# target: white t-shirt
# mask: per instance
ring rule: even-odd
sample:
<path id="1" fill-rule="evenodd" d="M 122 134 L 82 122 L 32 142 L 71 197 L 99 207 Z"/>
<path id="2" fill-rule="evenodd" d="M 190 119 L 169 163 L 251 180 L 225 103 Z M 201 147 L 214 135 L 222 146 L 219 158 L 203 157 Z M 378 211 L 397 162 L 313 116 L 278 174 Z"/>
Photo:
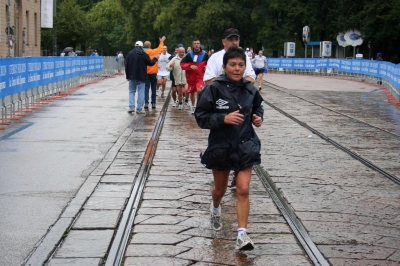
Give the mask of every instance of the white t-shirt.
<path id="1" fill-rule="evenodd" d="M 161 53 L 159 58 L 158 59 L 158 67 L 159 67 L 157 75 L 160 76 L 169 76 L 171 72 L 167 71 L 166 66 L 168 62 L 168 59 L 171 55 L 168 53 L 165 54 Z"/>
<path id="2" fill-rule="evenodd" d="M 207 63 L 203 80 L 206 81 L 215 78 L 219 76 L 223 73 L 223 57 L 226 51 L 223 48 L 222 50 L 215 53 L 210 57 Z M 243 77 L 247 77 L 248 76 L 254 79 L 255 81 L 256 76 L 250 60 L 250 58 L 246 57 L 246 68 Z"/>
<path id="3" fill-rule="evenodd" d="M 252 59 L 252 61 L 256 68 L 262 68 L 266 66 L 266 58 L 267 57 L 263 56 L 256 55 L 254 59 Z"/>
<path id="4" fill-rule="evenodd" d="M 252 56 L 252 52 L 248 51 L 245 51 L 246 56 L 250 58 L 251 60 Z"/>

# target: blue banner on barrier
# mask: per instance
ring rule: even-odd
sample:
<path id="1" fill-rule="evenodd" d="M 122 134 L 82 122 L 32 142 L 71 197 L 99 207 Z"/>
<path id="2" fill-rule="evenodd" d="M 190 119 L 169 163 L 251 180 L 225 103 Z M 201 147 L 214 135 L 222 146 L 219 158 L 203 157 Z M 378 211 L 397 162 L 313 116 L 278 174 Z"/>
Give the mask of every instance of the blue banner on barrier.
<path id="1" fill-rule="evenodd" d="M 398 89 L 400 89 L 400 64 L 395 65 L 395 64 L 389 62 L 368 60 L 348 60 L 344 59 L 306 58 L 267 58 L 267 64 L 269 68 L 287 69 L 306 70 L 316 70 L 324 68 L 329 68 L 336 69 L 339 71 L 357 74 L 362 74 L 385 79 L 387 80 Z"/>
<path id="2" fill-rule="evenodd" d="M 103 57 L 96 57 L 95 59 L 86 57 L 21 57 L 19 58 L 8 58 L 0 59 L 0 98 L 33 88 L 68 79 L 80 75 L 101 71 L 103 68 Z"/>

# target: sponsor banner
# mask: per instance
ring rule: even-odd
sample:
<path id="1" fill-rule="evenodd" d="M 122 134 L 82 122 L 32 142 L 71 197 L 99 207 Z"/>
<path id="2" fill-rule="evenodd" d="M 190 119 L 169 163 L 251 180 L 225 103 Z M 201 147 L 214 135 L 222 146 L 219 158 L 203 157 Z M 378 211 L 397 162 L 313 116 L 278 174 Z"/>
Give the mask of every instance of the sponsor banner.
<path id="1" fill-rule="evenodd" d="M 362 74 L 385 79 L 387 80 L 398 89 L 400 89 L 400 64 L 395 65 L 395 64 L 388 62 L 359 59 L 353 60 L 342 59 L 310 58 L 267 58 L 267 62 L 268 68 L 290 69 L 303 70 L 318 70 L 324 68 L 331 69 L 335 69 L 342 72 L 347 72 L 357 74 Z"/>
<path id="2" fill-rule="evenodd" d="M 96 59 L 89 59 L 89 57 L 19 57 L 17 58 L 6 58 L 0 59 L 0 98 L 37 87 L 68 79 L 76 76 L 101 71 L 103 68 L 103 57 L 96 57 Z"/>

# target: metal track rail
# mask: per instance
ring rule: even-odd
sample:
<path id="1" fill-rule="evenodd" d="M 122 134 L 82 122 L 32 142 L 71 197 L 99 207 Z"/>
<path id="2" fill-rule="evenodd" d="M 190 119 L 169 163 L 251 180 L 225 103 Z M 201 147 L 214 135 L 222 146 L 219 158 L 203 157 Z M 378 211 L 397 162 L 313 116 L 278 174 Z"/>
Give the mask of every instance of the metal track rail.
<path id="1" fill-rule="evenodd" d="M 145 185 L 151 166 L 163 125 L 171 96 L 169 93 L 163 106 L 159 116 L 154 130 L 152 136 L 146 149 L 145 154 L 132 190 L 127 204 L 124 211 L 110 249 L 108 255 L 105 265 L 108 266 L 117 266 L 121 265 L 129 239 L 133 224 L 142 196 Z"/>
<path id="2" fill-rule="evenodd" d="M 314 102 L 312 102 L 304 98 L 288 92 L 281 89 L 287 89 L 285 88 L 277 85 L 266 81 L 262 82 L 267 86 L 273 89 L 291 96 L 302 100 L 311 104 L 340 115 L 346 117 L 359 123 L 363 124 L 394 136 L 400 138 L 400 135 L 381 128 L 368 123 L 343 113 L 334 110 Z"/>
<path id="3" fill-rule="evenodd" d="M 355 152 L 354 152 L 337 142 L 333 140 L 307 124 L 297 119 L 293 116 L 279 108 L 273 104 L 267 101 L 263 101 L 271 107 L 284 115 L 312 132 L 329 143 L 345 152 L 368 167 L 376 171 L 395 183 L 399 185 L 400 185 L 400 178 L 388 172 L 364 158 Z"/>
<path id="4" fill-rule="evenodd" d="M 274 184 L 274 183 L 266 171 L 260 166 L 256 165 L 254 168 L 254 170 L 259 177 L 267 191 L 285 219 L 292 230 L 295 236 L 303 248 L 306 253 L 315 265 L 328 266 L 330 265 L 315 245 L 311 239 L 302 223 L 298 219 L 295 214 L 285 200 Z"/>

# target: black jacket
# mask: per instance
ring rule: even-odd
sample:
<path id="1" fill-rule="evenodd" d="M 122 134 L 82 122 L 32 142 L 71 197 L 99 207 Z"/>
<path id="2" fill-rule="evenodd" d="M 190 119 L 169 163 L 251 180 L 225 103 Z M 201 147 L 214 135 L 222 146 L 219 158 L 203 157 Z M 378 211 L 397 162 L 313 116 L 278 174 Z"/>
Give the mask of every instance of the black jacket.
<path id="1" fill-rule="evenodd" d="M 262 117 L 264 112 L 262 104 L 263 100 L 258 90 L 248 81 L 244 79 L 237 83 L 230 81 L 225 75 L 221 75 L 202 91 L 197 103 L 195 111 L 195 117 L 199 127 L 210 130 L 208 141 L 208 147 L 202 156 L 201 161 L 208 169 L 227 170 L 240 170 L 249 166 L 261 163 L 261 154 L 260 156 L 261 143 L 252 126 L 252 115 L 255 114 Z M 225 124 L 224 119 L 225 115 L 239 109 L 244 116 L 244 122 L 237 126 Z"/>
<path id="2" fill-rule="evenodd" d="M 146 81 L 147 70 L 147 66 L 152 66 L 156 63 L 158 59 L 156 57 L 152 60 L 150 60 L 150 58 L 144 51 L 141 47 L 136 47 L 128 53 L 126 60 L 125 71 L 126 75 L 126 79 L 131 80 L 138 80 L 144 82 Z"/>

